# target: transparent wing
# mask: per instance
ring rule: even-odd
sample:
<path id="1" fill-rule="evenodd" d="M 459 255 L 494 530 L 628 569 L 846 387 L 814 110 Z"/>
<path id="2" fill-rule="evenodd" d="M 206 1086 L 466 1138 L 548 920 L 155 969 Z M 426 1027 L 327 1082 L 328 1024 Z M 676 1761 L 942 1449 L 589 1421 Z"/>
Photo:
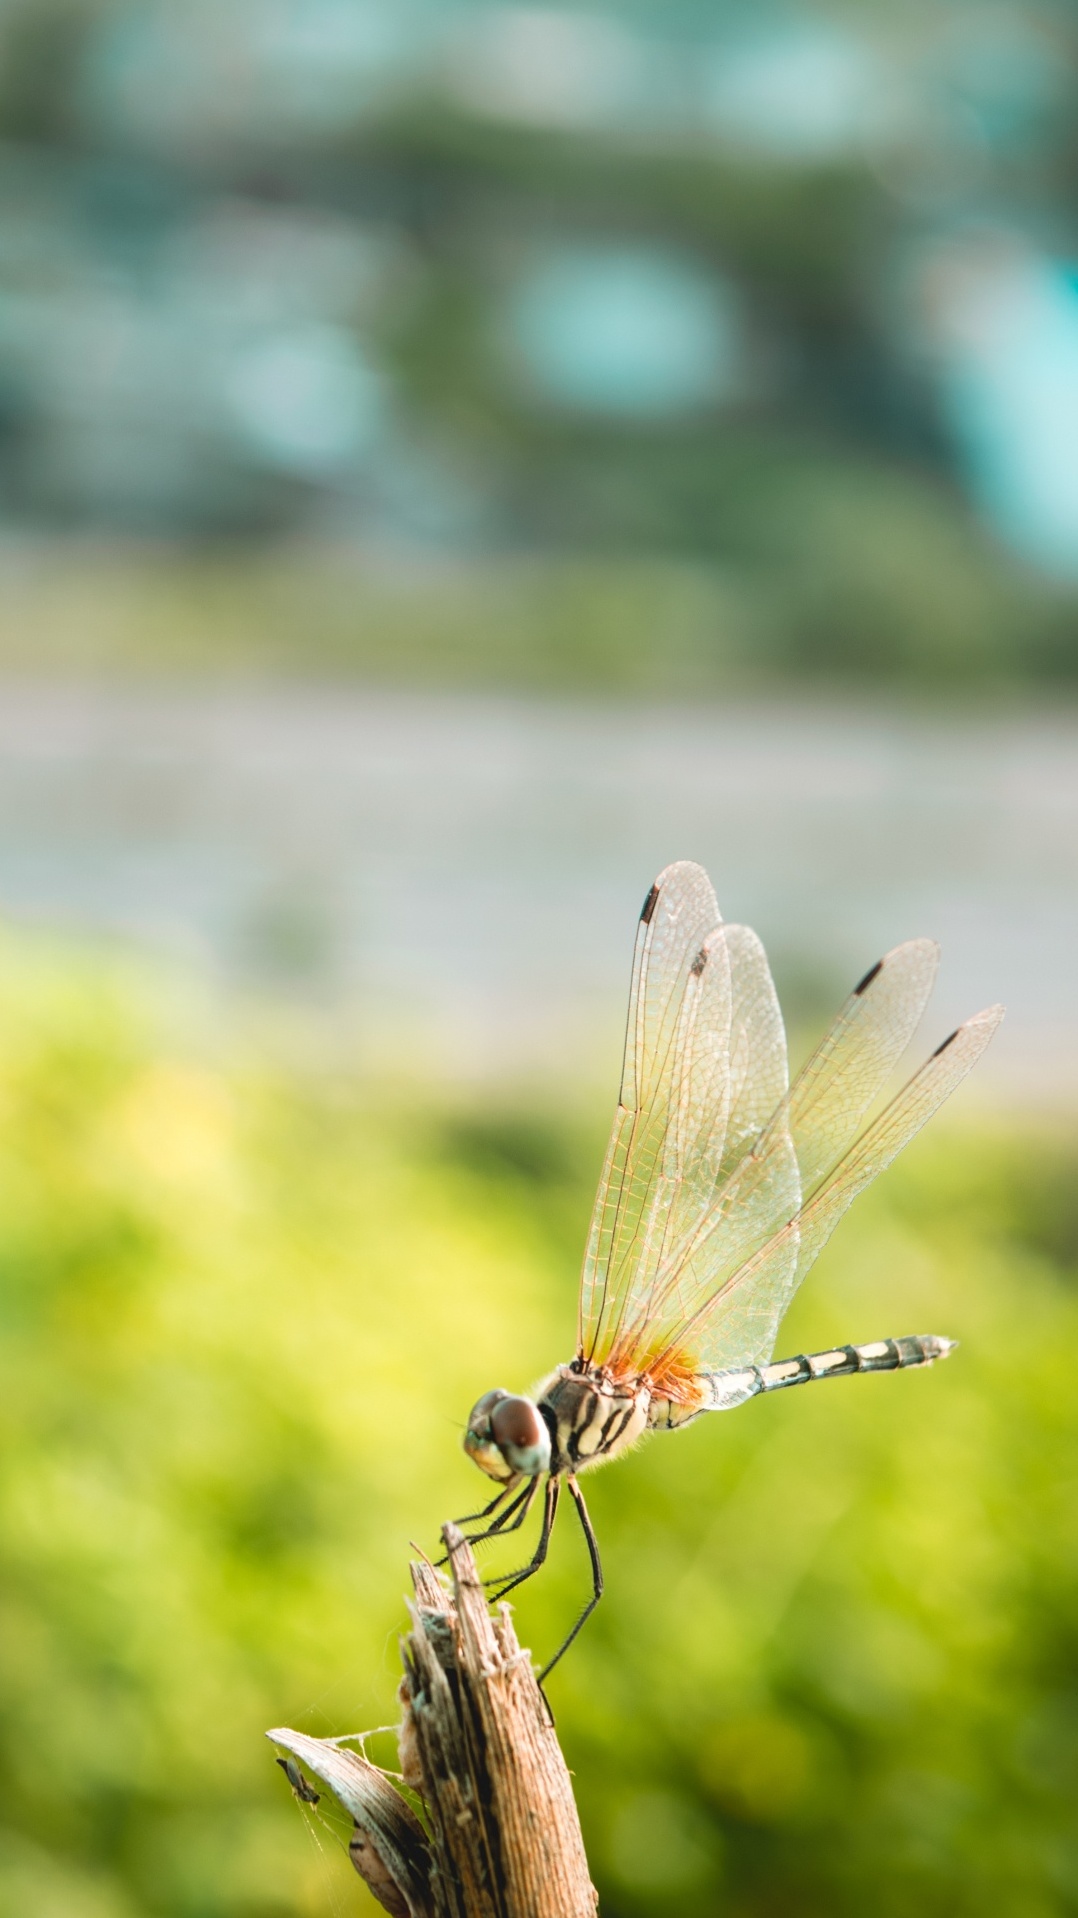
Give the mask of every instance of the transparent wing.
<path id="1" fill-rule="evenodd" d="M 698 1303 L 698 1279 L 686 1257 L 687 1248 L 708 1237 L 724 1191 L 730 1190 L 748 1151 L 787 1092 L 788 1072 L 785 1034 L 777 996 L 761 943 L 748 928 L 720 927 L 707 945 L 717 969 L 721 942 L 730 983 L 729 1037 L 722 1111 L 711 1126 L 702 1111 L 684 1150 L 668 1155 L 671 1188 L 666 1207 L 667 1230 L 647 1271 L 637 1271 L 623 1289 L 620 1316 L 609 1324 L 608 1360 L 617 1370 L 642 1371 L 658 1330 L 666 1324 L 681 1324 Z M 755 1207 L 743 1206 L 741 1217 L 747 1228 L 750 1209 L 769 1220 L 790 1218 L 802 1196 L 799 1169 L 789 1130 L 778 1124 L 770 1128 L 754 1191 Z M 684 1078 L 693 1078 L 690 1059 Z"/>
<path id="2" fill-rule="evenodd" d="M 723 942 L 731 986 L 727 1080 L 722 1138 L 699 1132 L 690 1151 L 675 1159 L 675 1188 L 669 1197 L 668 1230 L 652 1272 L 636 1276 L 625 1292 L 619 1321 L 612 1326 L 608 1361 L 616 1371 L 644 1371 L 657 1340 L 688 1319 L 700 1301 L 700 1276 L 686 1250 L 693 1245 L 710 1243 L 713 1221 L 737 1215 L 741 1239 L 757 1245 L 778 1220 L 789 1219 L 801 1203 L 802 1182 L 790 1129 L 770 1116 L 784 1110 L 787 1076 L 785 1026 L 762 944 L 748 926 L 720 926 L 711 943 Z M 751 1185 L 737 1174 L 757 1140 L 766 1142 Z M 723 1206 L 723 1193 L 731 1193 L 731 1205 Z"/>
<path id="3" fill-rule="evenodd" d="M 616 1233 L 604 1313 L 584 1351 L 600 1363 L 623 1346 L 627 1327 L 651 1326 L 667 1288 L 666 1274 L 676 1247 L 691 1242 L 705 1224 L 719 1190 L 784 1091 L 787 1079 L 785 1036 L 775 992 L 760 942 L 746 928 L 717 926 L 688 968 L 670 1061 L 668 1084 L 663 1087 L 667 1127 L 643 1207 L 644 1229 L 632 1237 Z M 800 1188 L 791 1153 L 784 1159 L 786 1218 L 796 1209 Z M 772 1154 L 772 1176 L 780 1172 L 780 1154 Z M 634 1222 L 639 1214 L 634 1207 L 627 1216 Z"/>
<path id="4" fill-rule="evenodd" d="M 608 1343 L 631 1288 L 649 1284 L 669 1235 L 671 1199 L 677 1184 L 677 1162 L 685 1163 L 701 1126 L 707 1124 L 710 1153 L 721 1152 L 725 1131 L 730 989 L 725 946 L 707 944 L 721 923 L 714 892 L 701 866 L 680 861 L 662 872 L 644 901 L 635 948 L 620 1096 L 587 1241 L 580 1291 L 580 1351 L 589 1356 Z"/>
<path id="5" fill-rule="evenodd" d="M 703 1299 L 689 1323 L 682 1326 L 674 1344 L 657 1358 L 656 1373 L 672 1366 L 678 1373 L 764 1363 L 772 1353 L 780 1322 L 796 1290 L 850 1203 L 893 1160 L 974 1066 L 1003 1018 L 1003 1008 L 995 1005 L 975 1015 L 953 1033 L 860 1136 L 795 1217 L 785 1224 L 735 1272 Z"/>
<path id="6" fill-rule="evenodd" d="M 729 1058 L 729 1108 L 724 1148 L 708 1202 L 714 1198 L 778 1108 L 788 1090 L 788 1063 L 785 1031 L 778 999 L 762 944 L 756 934 L 746 927 L 732 924 L 724 929 L 729 959 L 732 1001 Z"/>
<path id="7" fill-rule="evenodd" d="M 911 1038 L 930 993 L 939 959 L 934 942 L 916 939 L 893 950 L 860 981 L 788 1093 L 772 1103 L 785 1084 L 785 1052 L 779 1012 L 762 947 L 746 928 L 723 930 L 732 982 L 731 1060 L 728 1111 L 720 1173 L 705 1198 L 697 1191 L 695 1206 L 667 1207 L 677 1230 L 667 1230 L 656 1267 L 620 1283 L 618 1315 L 604 1321 L 593 1355 L 619 1373 L 649 1370 L 657 1353 L 668 1348 L 706 1299 L 797 1213 L 801 1201 L 841 1158 Z M 786 1288 L 776 1269 L 772 1279 L 780 1294 Z"/>

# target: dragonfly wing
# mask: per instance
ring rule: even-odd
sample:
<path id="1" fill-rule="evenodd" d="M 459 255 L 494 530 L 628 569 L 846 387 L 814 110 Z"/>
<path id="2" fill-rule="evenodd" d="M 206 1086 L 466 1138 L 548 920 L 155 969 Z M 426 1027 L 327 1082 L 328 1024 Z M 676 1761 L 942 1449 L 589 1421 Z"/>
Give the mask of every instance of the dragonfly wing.
<path id="1" fill-rule="evenodd" d="M 804 1192 L 809 1192 L 842 1156 L 912 1038 L 925 1009 L 938 971 L 939 949 L 933 940 L 915 939 L 894 948 L 867 973 L 847 999 L 819 1046 L 799 1073 L 784 1108 L 777 1110 L 774 1123 L 788 1130 L 793 1139 Z"/>
<path id="2" fill-rule="evenodd" d="M 785 1036 L 777 999 L 760 942 L 745 927 L 718 927 L 712 932 L 689 969 L 673 1052 L 664 1147 L 645 1210 L 646 1228 L 629 1246 L 624 1282 L 617 1287 L 617 1310 L 608 1316 L 595 1357 L 639 1371 L 658 1309 L 658 1294 L 669 1290 L 664 1277 L 674 1247 L 691 1240 L 707 1220 L 716 1192 L 785 1089 L 787 1078 Z M 792 1154 L 788 1158 L 787 1214 L 796 1208 L 800 1190 Z M 780 1155 L 773 1155 L 772 1172 L 777 1173 Z"/>
<path id="3" fill-rule="evenodd" d="M 788 1072 L 785 1032 L 777 996 L 760 939 L 745 926 L 718 927 L 705 948 L 713 965 L 723 970 L 730 983 L 721 1061 L 713 1057 L 707 1021 L 702 1017 L 695 1023 L 693 1052 L 687 1056 L 682 1097 L 691 1119 L 682 1136 L 669 1140 L 668 1166 L 678 1185 L 670 1209 L 670 1225 L 656 1277 L 660 1282 L 678 1247 L 690 1241 L 706 1223 L 721 1190 L 787 1092 Z M 789 1195 L 794 1210 L 801 1193 L 795 1169 Z M 647 1302 L 655 1309 L 655 1291 Z"/>
<path id="4" fill-rule="evenodd" d="M 667 1239 L 671 1204 L 702 1126 L 707 1125 L 710 1152 L 720 1152 L 725 1123 L 730 1007 L 729 967 L 724 941 L 708 941 L 722 923 L 707 873 L 691 862 L 679 862 L 665 869 L 647 895 L 640 921 L 635 949 L 620 1096 L 587 1241 L 580 1293 L 580 1351 L 590 1359 L 604 1357 L 631 1290 L 648 1286 Z"/>
<path id="5" fill-rule="evenodd" d="M 894 1158 L 938 1108 L 977 1062 L 1003 1017 L 1003 1007 L 993 1006 L 972 1017 L 945 1041 L 852 1146 L 795 1217 L 783 1226 L 733 1274 L 706 1295 L 691 1321 L 682 1327 L 666 1361 L 675 1356 L 679 1370 L 712 1370 L 763 1363 L 770 1357 L 782 1318 L 796 1290 L 851 1202 Z M 701 1269 L 698 1278 L 701 1291 L 706 1277 Z"/>
<path id="6" fill-rule="evenodd" d="M 788 1062 L 785 1030 L 776 992 L 762 944 L 756 934 L 745 926 L 731 925 L 725 928 L 731 979 L 731 1023 L 729 1055 L 729 1107 L 724 1147 L 712 1193 L 712 1200 L 780 1106 L 788 1090 Z"/>
<path id="7" fill-rule="evenodd" d="M 698 1079 L 700 1095 L 687 1141 L 668 1140 L 667 1169 L 674 1182 L 667 1208 L 667 1227 L 658 1257 L 623 1290 L 620 1313 L 610 1324 L 602 1356 L 619 1372 L 646 1371 L 655 1343 L 690 1316 L 699 1302 L 696 1274 L 683 1249 L 707 1237 L 717 1198 L 787 1090 L 788 1075 L 785 1034 L 776 993 L 760 940 L 748 928 L 732 926 L 716 929 L 707 948 L 717 962 L 719 943 L 724 947 L 730 997 L 724 1082 L 720 1090 L 716 1076 L 710 1087 L 699 1068 L 684 1075 L 689 1084 Z M 797 1164 L 790 1136 L 773 1127 L 767 1157 L 755 1186 L 757 1204 L 766 1204 L 768 1219 L 788 1219 L 798 1208 L 801 1191 Z"/>
<path id="8" fill-rule="evenodd" d="M 722 1178 L 712 1190 L 708 1204 L 678 1237 L 668 1233 L 661 1265 L 641 1297 L 642 1310 L 622 1316 L 610 1361 L 616 1371 L 635 1372 L 650 1368 L 656 1351 L 669 1348 L 706 1298 L 795 1216 L 803 1199 L 842 1157 L 911 1037 L 929 995 L 938 963 L 938 950 L 931 940 L 913 940 L 891 951 L 859 982 L 789 1091 L 772 1105 L 785 1080 L 784 1045 L 780 1078 L 775 1062 L 781 1023 L 765 959 L 756 937 L 743 929 L 726 928 L 733 981 L 745 975 L 744 1002 L 756 1005 L 751 1042 L 743 1047 L 745 1083 L 731 1100 Z M 738 1049 L 736 1016 L 731 1040 L 732 1060 Z"/>

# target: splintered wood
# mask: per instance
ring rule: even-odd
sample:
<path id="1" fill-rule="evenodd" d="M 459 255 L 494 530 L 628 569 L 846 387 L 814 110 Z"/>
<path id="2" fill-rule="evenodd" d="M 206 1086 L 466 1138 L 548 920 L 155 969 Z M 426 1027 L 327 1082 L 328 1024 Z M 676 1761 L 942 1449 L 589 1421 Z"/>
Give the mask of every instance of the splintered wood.
<path id="1" fill-rule="evenodd" d="M 471 1550 L 455 1525 L 442 1528 L 452 1576 L 452 1595 L 427 1563 L 413 1564 L 412 1630 L 403 1642 L 401 1769 L 405 1783 L 418 1795 L 427 1817 L 426 1834 L 405 1801 L 372 1766 L 336 1744 L 279 1729 L 268 1736 L 302 1761 L 332 1790 L 356 1823 L 350 1855 L 371 1889 L 396 1918 L 593 1918 L 596 1910 L 569 1774 L 527 1654 L 520 1650 L 507 1607 L 491 1619 Z"/>
<path id="2" fill-rule="evenodd" d="M 453 1600 L 427 1565 L 411 1567 L 416 1594 L 413 1630 L 404 1645 L 402 1770 L 426 1803 L 445 1888 L 437 1903 L 445 1918 L 593 1918 L 597 1900 L 590 1881 L 569 1774 L 527 1654 L 521 1652 L 507 1607 L 491 1619 L 471 1552 L 456 1527 L 442 1528 L 453 1577 Z"/>

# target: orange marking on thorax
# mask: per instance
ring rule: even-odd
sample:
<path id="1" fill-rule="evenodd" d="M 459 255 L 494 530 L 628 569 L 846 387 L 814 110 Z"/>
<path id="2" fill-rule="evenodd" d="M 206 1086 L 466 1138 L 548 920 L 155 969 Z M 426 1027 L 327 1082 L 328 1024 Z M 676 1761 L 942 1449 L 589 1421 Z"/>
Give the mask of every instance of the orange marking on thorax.
<path id="1" fill-rule="evenodd" d="M 650 1357 L 616 1347 L 602 1367 L 612 1378 L 627 1385 L 638 1379 L 647 1384 L 653 1398 L 669 1400 L 681 1406 L 694 1407 L 702 1402 L 704 1394 L 699 1383 L 697 1362 L 687 1354 L 676 1349 L 668 1349 Z"/>

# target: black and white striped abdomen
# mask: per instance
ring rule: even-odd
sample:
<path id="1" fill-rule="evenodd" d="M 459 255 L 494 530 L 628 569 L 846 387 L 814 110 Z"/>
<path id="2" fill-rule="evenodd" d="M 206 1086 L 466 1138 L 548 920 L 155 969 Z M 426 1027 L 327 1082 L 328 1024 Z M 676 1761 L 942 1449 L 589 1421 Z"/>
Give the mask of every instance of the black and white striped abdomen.
<path id="1" fill-rule="evenodd" d="M 769 1391 L 826 1377 L 847 1375 L 859 1372 L 882 1371 L 932 1363 L 948 1355 L 957 1342 L 934 1335 L 912 1335 L 867 1344 L 846 1346 L 811 1355 L 800 1355 L 790 1360 L 774 1362 L 758 1369 L 761 1382 L 759 1390 Z"/>
<path id="2" fill-rule="evenodd" d="M 685 1424 L 702 1413 L 730 1409 L 759 1394 L 823 1379 L 930 1364 L 948 1355 L 957 1342 L 937 1335 L 909 1336 L 858 1345 L 850 1345 L 757 1366 L 698 1374 L 698 1382 L 704 1393 L 703 1402 L 691 1408 L 663 1400 L 653 1400 L 648 1420 L 652 1429 L 671 1429 Z"/>

